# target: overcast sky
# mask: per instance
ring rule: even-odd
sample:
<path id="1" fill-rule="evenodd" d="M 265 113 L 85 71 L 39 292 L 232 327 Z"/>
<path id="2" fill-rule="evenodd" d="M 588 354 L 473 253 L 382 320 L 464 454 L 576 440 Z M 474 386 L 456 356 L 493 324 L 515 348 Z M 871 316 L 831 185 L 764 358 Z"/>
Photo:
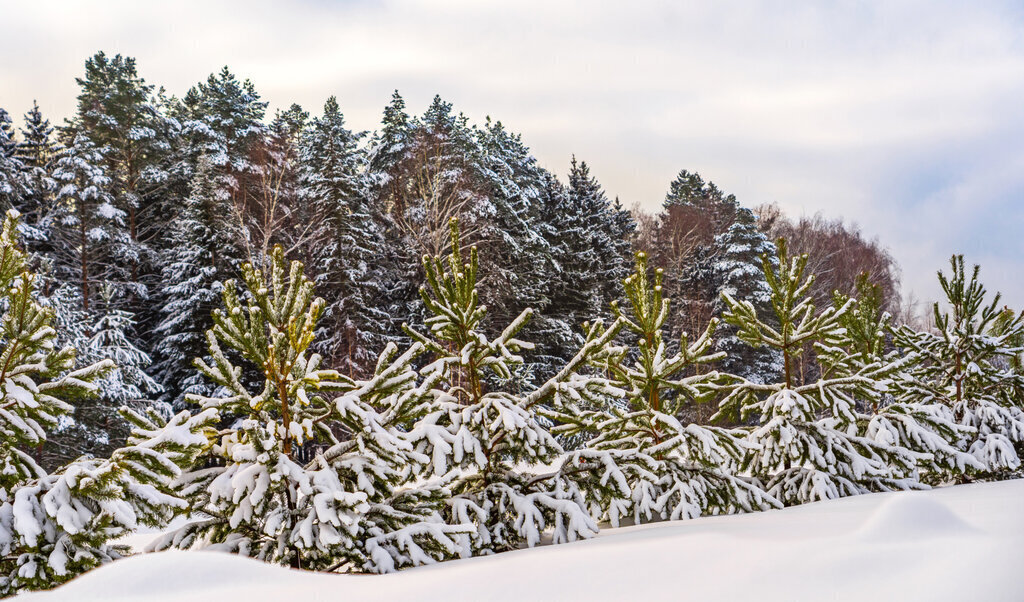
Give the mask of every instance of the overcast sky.
<path id="1" fill-rule="evenodd" d="M 1024 2 L 619 2 L 577 1 L 307 2 L 35 2 L 0 0 L 0 106 L 19 117 L 37 98 L 45 114 L 58 121 L 72 113 L 84 60 L 98 50 L 136 56 L 141 76 L 177 95 L 226 64 L 240 77 L 251 79 L 272 110 L 297 102 L 316 113 L 328 95 L 336 95 L 352 127 L 373 130 L 392 91 L 398 88 L 412 113 L 421 113 L 436 92 L 476 122 L 490 115 L 521 134 L 544 166 L 564 176 L 572 153 L 587 161 L 609 194 L 654 210 L 679 169 L 697 171 L 749 206 L 776 201 L 791 215 L 817 213 L 851 220 L 890 249 L 903 268 L 904 289 L 932 299 L 940 293 L 933 274 L 957 251 L 979 264 L 990 290 L 1001 289 L 1015 308 L 1024 305 Z"/>

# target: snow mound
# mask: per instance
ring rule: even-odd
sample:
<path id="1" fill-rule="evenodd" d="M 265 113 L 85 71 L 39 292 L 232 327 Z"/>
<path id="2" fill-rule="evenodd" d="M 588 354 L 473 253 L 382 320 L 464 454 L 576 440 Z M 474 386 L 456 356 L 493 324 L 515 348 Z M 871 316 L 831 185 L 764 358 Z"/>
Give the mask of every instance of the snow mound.
<path id="1" fill-rule="evenodd" d="M 359 600 L 435 602 L 607 601 L 754 600 L 761 602 L 862 602 L 866 600 L 1020 602 L 1020 566 L 1024 565 L 1024 514 L 1020 510 L 1024 480 L 958 486 L 922 492 L 865 495 L 752 514 L 713 517 L 604 530 L 597 539 L 456 561 L 380 576 L 326 575 L 285 569 L 219 552 L 165 552 L 138 556 L 104 566 L 54 590 L 18 596 L 18 602 L 202 602 L 243 600 L 247 602 L 317 602 Z"/>
<path id="2" fill-rule="evenodd" d="M 981 532 L 960 518 L 946 505 L 924 492 L 902 492 L 889 496 L 867 519 L 858 534 L 861 540 L 882 542 L 894 540 L 920 539 L 938 537 L 951 537 L 976 534 Z"/>

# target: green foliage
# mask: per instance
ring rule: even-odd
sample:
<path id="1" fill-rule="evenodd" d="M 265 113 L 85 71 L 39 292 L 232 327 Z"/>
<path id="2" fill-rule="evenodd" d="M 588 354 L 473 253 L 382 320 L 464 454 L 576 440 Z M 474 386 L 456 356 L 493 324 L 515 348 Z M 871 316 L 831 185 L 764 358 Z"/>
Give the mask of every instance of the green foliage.
<path id="1" fill-rule="evenodd" d="M 778 268 L 774 268 L 766 256 L 762 263 L 779 329 L 774 328 L 759 316 L 751 303 L 732 299 L 726 292 L 722 296 L 728 307 L 723 318 L 738 329 L 738 337 L 752 345 L 767 345 L 781 351 L 785 365 L 784 382 L 769 384 L 742 382 L 728 386 L 717 417 L 728 415 L 757 416 L 760 422 L 748 439 L 755 449 L 745 460 L 743 468 L 764 479 L 769 493 L 787 505 L 856 494 L 874 490 L 889 490 L 920 486 L 912 479 L 918 459 L 917 454 L 856 435 L 858 402 L 875 403 L 881 395 L 878 385 L 892 370 L 888 365 L 849 353 L 845 347 L 852 348 L 843 320 L 871 322 L 867 316 L 844 318 L 857 304 L 852 298 L 817 313 L 811 298 L 814 275 L 804 276 L 808 256 L 789 257 L 784 239 L 778 240 Z M 821 380 L 801 384 L 793 371 L 794 359 L 812 347 L 823 366 Z"/>
<path id="2" fill-rule="evenodd" d="M 637 338 L 636 349 L 606 346 L 593 360 L 594 366 L 611 374 L 611 381 L 621 400 L 594 409 L 572 403 L 552 414 L 563 423 L 556 431 L 587 434 L 585 447 L 571 456 L 570 464 L 581 464 L 578 478 L 595 515 L 617 525 L 624 515 L 636 521 L 691 518 L 696 516 L 778 507 L 778 502 L 750 482 L 736 476 L 735 471 L 749 451 L 742 434 L 721 428 L 682 424 L 677 417 L 688 404 L 706 401 L 715 395 L 720 375 L 713 371 L 701 373 L 701 367 L 721 359 L 724 354 L 711 352 L 716 319 L 691 343 L 683 333 L 677 354 L 668 354 L 662 332 L 669 312 L 669 300 L 662 296 L 662 270 L 656 270 L 651 283 L 646 254 L 637 253 L 635 272 L 623 281 L 628 308 L 611 305 L 618 321 Z M 599 326 L 589 333 L 591 341 L 604 332 Z"/>
<path id="3" fill-rule="evenodd" d="M 997 293 L 988 302 L 986 288 L 978 281 L 979 265 L 967 277 L 963 256 L 955 255 L 950 259 L 951 275 L 937 274 L 946 296 L 947 310 L 937 303 L 933 307 L 936 327 L 934 332 L 917 332 L 907 326 L 898 327 L 893 333 L 896 345 L 918 358 L 907 378 L 897 381 L 896 395 L 900 400 L 913 403 L 942 405 L 951 409 L 956 421 L 961 425 L 975 430 L 975 435 L 966 437 L 961 446 L 983 465 L 985 473 L 997 475 L 1016 470 L 1020 465 L 1019 453 L 1024 447 L 1024 401 L 1020 396 L 1024 382 L 1024 375 L 1012 368 L 1022 352 L 1019 342 L 1024 335 L 1024 315 L 1010 316 L 1000 305 L 1001 296 Z"/>
<path id="4" fill-rule="evenodd" d="M 507 380 L 524 361 L 517 353 L 533 348 L 531 344 L 514 338 L 532 313 L 526 309 L 492 340 L 480 330 L 487 309 L 479 303 L 477 287 L 477 252 L 472 248 L 467 262 L 462 256 L 457 219 L 451 220 L 451 250 L 446 266 L 440 257 L 424 257 L 428 285 L 420 291 L 432 316 L 426 320 L 429 336 L 407 327 L 407 332 L 434 355 L 434 361 L 419 371 L 427 378 L 437 378 L 435 410 L 420 422 L 433 429 L 433 440 L 444 440 L 450 447 L 445 458 L 435 456 L 432 473 L 445 478 L 453 495 L 445 513 L 447 523 L 474 526 L 472 548 L 475 553 L 487 553 L 537 545 L 544 529 L 553 528 L 552 540 L 557 543 L 593 536 L 598 529 L 582 505 L 582 497 L 571 478 L 576 472 L 550 471 L 550 465 L 560 466 L 563 449 L 537 419 L 536 409 L 540 404 L 560 405 L 567 399 L 590 399 L 607 393 L 607 382 L 577 373 L 611 338 L 619 328 L 617 324 L 583 348 L 552 378 L 527 394 L 490 388 L 488 374 Z"/>
<path id="5" fill-rule="evenodd" d="M 55 586 L 102 563 L 121 557 L 127 549 L 109 542 L 132 532 L 139 525 L 160 526 L 185 507 L 184 501 L 175 496 L 170 483 L 207 443 L 206 433 L 212 417 L 179 415 L 168 422 L 155 414 L 148 416 L 126 411 L 125 416 L 134 426 L 126 447 L 119 449 L 107 460 L 83 457 L 48 475 L 26 451 L 44 445 L 48 431 L 58 424 L 58 418 L 73 411 L 68 401 L 97 393 L 95 382 L 115 367 L 109 359 L 74 370 L 75 352 L 71 348 L 56 349 L 52 310 L 40 306 L 34 298 L 33 275 L 25 271 L 25 254 L 16 247 L 17 213 L 9 212 L 0 235 L 0 289 L 5 290 L 5 311 L 0 322 L 0 340 L 4 341 L 0 357 L 0 386 L 3 392 L 0 413 L 0 596 L 26 589 L 43 589 Z"/>
<path id="6" fill-rule="evenodd" d="M 409 565 L 429 563 L 460 552 L 462 527 L 443 525 L 436 510 L 445 492 L 436 488 L 403 489 L 417 466 L 431 459 L 414 451 L 411 436 L 395 427 L 409 425 L 428 407 L 429 389 L 417 386 L 411 363 L 423 349 L 417 344 L 401 355 L 393 345 L 384 351 L 371 378 L 361 382 L 320 367 L 320 356 L 308 353 L 324 306 L 298 262 L 286 263 L 282 249 L 277 246 L 270 257 L 267 276 L 250 264 L 243 265 L 244 292 L 231 280 L 223 285 L 224 308 L 214 311 L 214 327 L 207 332 L 211 361 L 196 360 L 197 368 L 223 391 L 222 396 L 188 396 L 189 400 L 231 424 L 219 433 L 204 462 L 214 468 L 198 468 L 178 479 L 194 513 L 203 513 L 211 518 L 186 525 L 154 545 L 159 549 L 170 547 L 220 549 L 277 563 L 318 570 L 338 568 L 382 572 Z M 254 386 L 243 377 L 243 365 L 236 365 L 235 356 L 262 373 L 262 382 Z"/>

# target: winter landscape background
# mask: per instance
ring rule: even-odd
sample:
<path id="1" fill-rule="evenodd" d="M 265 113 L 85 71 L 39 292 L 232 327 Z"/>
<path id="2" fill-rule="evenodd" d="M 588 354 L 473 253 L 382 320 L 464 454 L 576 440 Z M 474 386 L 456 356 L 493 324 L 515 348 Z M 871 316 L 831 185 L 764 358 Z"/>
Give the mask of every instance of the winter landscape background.
<path id="1" fill-rule="evenodd" d="M 805 121 L 756 131 L 866 170 L 852 187 L 841 170 L 817 169 L 844 205 L 805 203 L 819 191 L 783 144 L 763 148 L 795 181 L 735 176 L 751 140 L 718 155 L 733 126 L 721 124 L 714 144 L 693 133 L 697 167 L 737 161 L 719 173 L 746 194 L 736 195 L 687 163 L 674 167 L 657 204 L 650 200 L 650 164 L 624 179 L 622 171 L 686 130 L 677 112 L 690 105 L 698 122 L 714 98 L 739 98 L 731 84 L 691 102 L 675 102 L 645 151 L 628 153 L 627 121 L 596 119 L 626 82 L 606 75 L 589 102 L 551 82 L 545 97 L 563 99 L 547 116 L 565 125 L 539 128 L 534 106 L 493 105 L 518 116 L 542 143 L 585 122 L 625 144 L 613 153 L 587 135 L 552 168 L 529 139 L 467 92 L 468 114 L 438 94 L 412 106 L 393 90 L 369 132 L 346 119 L 349 96 L 363 122 L 368 84 L 317 100 L 311 110 L 260 94 L 260 84 L 225 67 L 189 75 L 194 84 L 164 88 L 133 55 L 154 52 L 138 38 L 126 53 L 88 50 L 67 98 L 49 99 L 57 70 L 40 80 L 12 61 L 0 71 L 0 289 L 5 290 L 0 325 L 0 594 L 61 587 L 41 600 L 121 596 L 175 599 L 246 588 L 257 596 L 293 588 L 327 599 L 387 585 L 396 597 L 449 595 L 442 583 L 462 580 L 466 599 L 527 596 L 521 585 L 498 585 L 506 571 L 549 583 L 539 597 L 617 597 L 611 575 L 644 574 L 643 596 L 674 597 L 681 577 L 705 597 L 732 581 L 734 597 L 859 599 L 895 591 L 915 599 L 956 598 L 975 591 L 1010 600 L 1024 434 L 1024 314 L 1019 309 L 1019 219 L 1004 201 L 1020 190 L 1011 168 L 1019 151 L 1002 143 L 1018 122 L 998 106 L 1016 83 L 1013 9 L 993 4 L 969 15 L 937 6 L 893 47 L 891 26 L 914 14 L 910 3 L 893 8 L 790 8 L 790 24 L 827 24 L 837 41 L 802 34 L 784 43 L 758 35 L 709 61 L 752 56 L 762 44 L 794 74 L 770 95 L 754 84 L 731 117 L 764 124 L 764 110 L 812 108 Z M 995 66 L 959 108 L 984 109 L 995 130 L 952 114 L 919 113 L 922 128 L 890 126 L 897 138 L 969 155 L 975 138 L 989 142 L 994 186 L 976 187 L 978 156 L 921 187 L 907 183 L 951 159 L 940 151 L 879 198 L 878 186 L 902 180 L 850 149 L 870 137 L 874 151 L 914 150 L 868 127 L 852 138 L 842 133 L 874 112 L 816 123 L 839 94 L 899 115 L 935 87 L 905 88 L 981 61 Z M 645 59 L 682 56 L 678 32 L 649 22 L 718 23 L 723 32 L 750 30 L 746 20 L 652 4 L 638 7 L 623 31 L 653 30 L 630 54 L 645 67 L 631 74 L 651 108 L 676 86 L 695 84 L 706 65 L 662 91 Z M 302 14 L 360 19 L 368 36 L 392 13 L 396 35 L 423 6 L 310 6 Z M 779 572 L 780 551 L 818 569 L 808 583 L 765 586 L 759 575 Z M 200 551 L 217 551 L 321 573 L 402 573 L 373 578 L 303 576 Z M 534 87 L 551 74 L 508 60 L 477 83 L 504 90 L 502 77 L 531 74 Z M 140 576 L 181 569 L 198 575 L 185 590 L 143 586 Z M 614 10 L 585 16 L 566 30 L 586 48 Z M 430 20 L 455 11 L 467 32 L 496 15 L 456 3 L 440 6 Z M 877 580 L 849 580 L 840 568 L 861 558 L 887 558 Z M 42 40 L 38 17 L 11 5 L 25 25 L 2 44 Z M 407 52 L 405 41 L 362 65 L 376 79 Z M 439 88 L 465 91 L 445 69 L 422 65 L 413 71 Z M 281 87 L 266 48 L 239 60 Z M 582 64 L 621 71 L 620 40 Z M 330 80 L 315 53 L 294 72 L 318 86 Z M 948 568 L 967 549 L 979 551 L 972 579 Z M 987 246 L 965 246 L 996 266 L 981 269 L 959 253 L 964 235 Z M 187 5 L 162 27 L 201 30 Z M 890 83 L 880 92 L 843 69 L 879 65 L 866 81 Z M 522 35 L 561 49 L 548 28 L 529 26 Z M 655 568 L 689 553 L 689 576 Z M 941 259 L 914 241 L 923 227 L 929 245 L 948 244 Z M 128 40 L 144 14 L 119 15 Z M 256 4 L 240 21 L 252 28 L 268 11 Z M 113 29 L 68 35 L 68 48 Z M 704 82 L 744 82 L 744 57 L 729 77 Z M 613 196 L 597 177 L 606 172 L 624 194 Z M 396 76 L 418 99 L 424 82 Z M 152 61 L 175 82 L 180 66 Z M 958 44 L 936 43 L 936 32 L 953 33 Z M 66 16 L 53 19 L 51 35 L 67 29 Z M 916 74 L 896 87 L 891 72 Z M 855 16 L 854 38 L 839 16 Z M 806 48 L 833 51 L 807 60 Z"/>

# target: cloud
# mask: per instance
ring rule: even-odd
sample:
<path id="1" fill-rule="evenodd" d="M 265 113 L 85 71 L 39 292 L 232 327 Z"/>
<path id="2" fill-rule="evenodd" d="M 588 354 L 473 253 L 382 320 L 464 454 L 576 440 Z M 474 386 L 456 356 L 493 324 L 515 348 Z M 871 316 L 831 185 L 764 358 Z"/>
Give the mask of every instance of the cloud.
<path id="1" fill-rule="evenodd" d="M 189 0 L 172 4 L 111 2 L 48 4 L 45 11 L 28 3 L 9 3 L 0 51 L 7 59 L 0 66 L 0 105 L 17 115 L 37 97 L 48 115 L 65 117 L 74 110 L 75 82 L 85 58 L 100 49 L 136 56 L 142 75 L 178 94 L 224 64 L 253 82 L 274 108 L 296 102 L 316 111 L 328 95 L 337 94 L 352 126 L 372 130 L 393 88 L 400 89 L 414 112 L 422 110 L 437 92 L 477 121 L 490 114 L 521 133 L 545 166 L 564 174 L 572 152 L 588 161 L 611 195 L 655 209 L 679 169 L 697 170 L 749 205 L 774 200 L 790 211 L 845 216 L 890 247 L 903 266 L 905 286 L 930 299 L 939 294 L 934 274 L 956 250 L 983 264 L 983 276 L 1018 306 L 1024 305 L 1024 280 L 1018 276 L 1024 245 L 1021 194 L 1024 190 L 1024 113 L 1018 109 L 1024 88 L 1024 14 L 1016 2 L 779 2 L 715 3 L 555 1 L 528 0 L 512 4 L 449 0 L 441 2 L 201 2 Z"/>

